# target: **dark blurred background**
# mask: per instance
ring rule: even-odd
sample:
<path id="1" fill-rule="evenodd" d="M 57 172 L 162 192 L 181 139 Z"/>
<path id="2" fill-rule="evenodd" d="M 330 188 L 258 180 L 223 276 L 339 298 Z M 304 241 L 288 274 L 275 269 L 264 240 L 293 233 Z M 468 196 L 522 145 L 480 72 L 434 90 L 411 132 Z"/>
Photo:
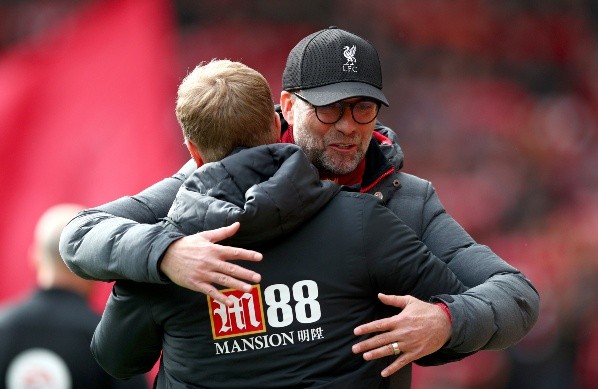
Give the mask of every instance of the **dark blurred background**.
<path id="1" fill-rule="evenodd" d="M 174 99 L 178 83 L 197 63 L 215 58 L 237 59 L 259 70 L 270 81 L 276 102 L 281 88 L 281 77 L 288 52 L 303 36 L 332 24 L 364 36 L 377 47 L 382 61 L 384 89 L 391 106 L 382 110 L 380 119 L 398 133 L 405 156 L 405 170 L 432 181 L 448 211 L 480 242 L 485 244 L 529 276 L 541 293 L 541 314 L 535 329 L 521 342 L 507 351 L 480 353 L 461 362 L 439 367 L 416 368 L 413 388 L 598 388 L 598 315 L 595 307 L 598 285 L 598 44 L 598 2 L 592 0 L 496 1 L 472 0 L 380 0 L 280 1 L 219 0 L 125 1 L 133 7 L 147 7 L 147 3 L 161 3 L 160 14 L 166 15 L 159 30 L 172 44 L 163 57 L 168 60 L 170 74 L 166 77 L 164 119 L 155 123 L 156 133 L 173 132 L 180 153 L 162 154 L 151 163 L 163 170 L 126 188 L 113 181 L 110 172 L 99 181 L 111 190 L 101 196 L 81 198 L 78 192 L 65 191 L 49 200 L 85 201 L 91 206 L 134 192 L 175 171 L 187 158 L 174 117 Z M 115 1 L 34 0 L 4 1 L 0 3 L 0 110 L 17 93 L 3 95 L 1 83 L 12 79 L 1 63 L 56 30 L 67 31 L 61 39 L 71 39 L 79 30 L 64 30 L 63 26 L 83 13 L 88 15 L 104 6 L 118 8 Z M 12 266 L 27 254 L 13 251 L 0 258 L 0 271 L 20 281 L 0 289 L 0 302 L 18 296 L 32 280 L 25 266 Z M 68 188 L 93 165 L 89 158 L 75 162 L 63 186 Z M 15 174 L 3 178 L 2 184 L 13 198 L 25 191 L 14 180 L 27 180 L 29 175 Z M 14 233 L 13 221 L 23 208 L 6 201 L 0 207 L 18 211 L 2 218 L 5 230 Z M 13 140 L 6 133 L 23 131 L 22 125 L 7 125 L 0 116 L 2 142 Z M 138 16 L 130 16 L 150 32 L 158 28 L 140 12 Z M 128 163 L 119 151 L 105 157 L 124 167 Z M 11 161 L 18 152 L 6 142 L 0 148 Z M 129 129 L 137 137 L 152 137 L 142 129 Z M 43 184 L 35 187 L 36 196 L 44 198 Z M 102 149 L 101 143 L 91 143 L 89 149 Z M 139 170 L 123 172 L 131 179 Z M 117 41 L 126 37 L 122 34 L 108 38 Z M 103 294 L 98 297 L 98 310 L 102 307 Z M 46 159 L 52 159 L 52 150 L 46 150 Z M 120 57 L 120 64 L 126 64 L 130 58 Z M 59 109 L 69 110 L 68 100 Z M 143 167 L 149 161 L 139 156 Z"/>

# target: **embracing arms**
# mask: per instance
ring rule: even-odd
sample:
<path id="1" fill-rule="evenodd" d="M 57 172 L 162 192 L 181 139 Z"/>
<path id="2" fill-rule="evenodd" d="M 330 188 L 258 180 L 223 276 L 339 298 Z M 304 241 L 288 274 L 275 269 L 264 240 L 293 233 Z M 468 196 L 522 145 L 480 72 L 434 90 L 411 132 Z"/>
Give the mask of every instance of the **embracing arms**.
<path id="1" fill-rule="evenodd" d="M 452 323 L 440 307 L 414 298 L 397 297 L 381 298 L 383 303 L 403 308 L 402 314 L 386 319 L 382 327 L 377 323 L 356 328 L 356 333 L 377 332 L 385 341 L 411 334 L 412 352 L 401 355 L 386 375 L 415 360 L 422 364 L 437 364 L 455 360 L 482 349 L 496 349 L 511 346 L 523 337 L 532 327 L 538 316 L 539 298 L 537 292 L 525 277 L 486 247 L 476 243 L 443 208 L 430 182 L 404 175 L 401 179 L 403 186 L 388 204 L 389 208 L 411 227 L 432 252 L 445 263 L 469 289 L 466 293 L 450 295 L 451 300 L 445 302 L 450 311 Z M 246 284 L 239 279 L 251 280 L 259 276 L 225 261 L 227 257 L 221 252 L 202 264 L 198 259 L 205 250 L 198 248 L 198 243 L 189 237 L 172 236 L 152 230 L 157 226 L 141 225 L 135 222 L 154 223 L 165 217 L 184 178 L 192 172 L 194 168 L 183 168 L 178 174 L 151 187 L 136 196 L 120 199 L 79 215 L 66 227 L 61 238 L 61 254 L 74 272 L 85 277 L 105 280 L 129 278 L 147 282 L 167 282 L 168 278 L 159 271 L 178 263 L 181 279 L 170 276 L 172 281 L 182 286 L 209 294 L 214 293 L 213 282 L 238 289 Z M 255 260 L 258 254 L 215 244 L 206 239 L 208 249 L 216 247 L 229 253 L 228 259 L 244 259 Z M 366 353 L 376 348 L 377 344 L 358 344 L 353 351 L 360 353 L 366 352 L 365 358 L 381 357 Z M 213 266 L 206 274 L 205 267 L 209 264 Z"/>
<path id="2" fill-rule="evenodd" d="M 194 161 L 189 161 L 176 174 L 153 185 L 134 196 L 126 196 L 98 207 L 82 211 L 66 226 L 61 235 L 60 252 L 68 267 L 76 274 L 87 279 L 110 281 L 122 279 L 141 282 L 160 283 L 173 282 L 181 286 L 207 294 L 223 303 L 231 303 L 212 284 L 217 281 L 221 285 L 245 290 L 251 286 L 245 280 L 252 283 L 259 282 L 261 275 L 227 261 L 232 259 L 256 261 L 262 260 L 261 254 L 254 251 L 215 244 L 233 235 L 238 230 L 239 224 L 188 236 L 172 231 L 166 231 L 157 223 L 166 216 L 182 183 L 196 168 Z"/>
<path id="3" fill-rule="evenodd" d="M 443 261 L 470 290 L 461 294 L 454 294 L 444 301 L 449 309 L 451 318 L 451 337 L 438 352 L 432 348 L 427 348 L 420 356 L 431 355 L 417 360 L 418 364 L 429 365 L 444 363 L 461 358 L 477 351 L 487 349 L 502 349 L 513 345 L 529 332 L 537 320 L 539 307 L 539 295 L 528 279 L 519 271 L 504 261 L 486 246 L 476 243 L 458 223 L 445 211 L 431 183 L 411 175 L 401 173 L 398 177 L 402 185 L 386 205 L 413 229 L 434 255 Z M 386 298 L 385 303 L 404 308 L 398 318 L 389 318 L 384 324 L 385 331 L 393 336 L 412 331 L 418 331 L 418 324 L 424 322 L 430 333 L 442 333 L 442 311 L 437 308 L 415 299 L 390 301 Z M 375 325 L 357 329 L 361 331 L 376 332 Z M 362 352 L 372 348 L 359 345 L 358 350 Z M 415 360 L 404 358 L 401 366 Z M 423 340 L 425 334 L 419 331 Z"/>
<path id="4" fill-rule="evenodd" d="M 450 215 L 443 208 L 433 187 L 428 183 L 424 212 L 422 240 L 439 258 L 443 260 L 464 284 L 470 288 L 465 294 L 453 295 L 454 302 L 449 306 L 454 324 L 451 339 L 445 348 L 464 353 L 486 349 L 501 349 L 511 346 L 523 338 L 531 329 L 537 320 L 539 309 L 539 296 L 532 284 L 522 273 L 495 254 L 489 247 L 476 243 Z"/>

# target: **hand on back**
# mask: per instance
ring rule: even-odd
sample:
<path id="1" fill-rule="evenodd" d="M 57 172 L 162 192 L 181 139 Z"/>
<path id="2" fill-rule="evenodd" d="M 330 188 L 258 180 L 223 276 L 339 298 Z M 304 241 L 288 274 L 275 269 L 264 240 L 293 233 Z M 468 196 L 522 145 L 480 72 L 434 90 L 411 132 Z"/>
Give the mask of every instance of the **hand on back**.
<path id="1" fill-rule="evenodd" d="M 381 372 L 382 376 L 387 377 L 411 362 L 437 351 L 449 340 L 451 333 L 451 324 L 448 317 L 439 306 L 425 302 L 411 296 L 390 296 L 379 293 L 379 298 L 384 304 L 394 306 L 403 309 L 399 314 L 362 325 L 354 329 L 355 335 L 374 334 L 372 337 L 353 346 L 353 353 L 363 353 L 364 359 L 370 360 L 393 355 L 392 344 L 396 342 L 400 351 L 397 358 Z"/>
<path id="2" fill-rule="evenodd" d="M 160 265 L 160 270 L 174 283 L 188 289 L 203 293 L 229 306 L 233 304 L 225 295 L 218 291 L 216 285 L 223 287 L 247 291 L 251 290 L 251 285 L 242 280 L 257 284 L 261 279 L 260 274 L 229 262 L 231 260 L 239 260 L 258 261 L 262 260 L 262 254 L 254 251 L 233 247 L 220 245 L 215 243 L 232 236 L 238 231 L 240 225 L 238 222 L 229 226 L 186 236 L 172 243 L 167 250 Z"/>

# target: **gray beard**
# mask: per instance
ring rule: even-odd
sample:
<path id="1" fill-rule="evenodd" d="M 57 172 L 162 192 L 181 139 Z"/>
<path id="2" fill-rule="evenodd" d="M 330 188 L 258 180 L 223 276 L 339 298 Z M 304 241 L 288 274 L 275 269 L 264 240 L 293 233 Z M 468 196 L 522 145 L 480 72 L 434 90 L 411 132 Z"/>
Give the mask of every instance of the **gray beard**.
<path id="1" fill-rule="evenodd" d="M 361 161 L 365 156 L 365 152 L 359 151 L 352 160 L 343 160 L 340 166 L 337 159 L 327 154 L 321 143 L 315 141 L 311 136 L 305 136 L 300 135 L 295 139 L 295 143 L 300 146 L 314 166 L 321 172 L 330 175 L 342 175 L 350 173 L 355 170 Z"/>
<path id="2" fill-rule="evenodd" d="M 294 130 L 294 138 L 295 144 L 299 146 L 305 153 L 313 165 L 322 173 L 329 175 L 342 175 L 350 173 L 355 170 L 364 157 L 369 143 L 369 138 L 363 151 L 358 151 L 352 160 L 342 160 L 340 164 L 338 163 L 339 159 L 327 154 L 325 145 L 326 143 L 325 139 L 319 140 L 312 136 L 310 132 L 305 129 L 306 122 L 303 115 L 306 113 L 299 110 L 295 112 L 296 120 Z"/>

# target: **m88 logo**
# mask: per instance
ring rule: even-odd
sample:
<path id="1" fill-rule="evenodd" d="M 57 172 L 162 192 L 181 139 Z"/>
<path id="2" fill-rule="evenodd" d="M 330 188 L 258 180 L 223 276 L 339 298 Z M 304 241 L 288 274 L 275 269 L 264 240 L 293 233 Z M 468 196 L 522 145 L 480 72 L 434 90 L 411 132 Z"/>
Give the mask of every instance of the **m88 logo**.
<path id="1" fill-rule="evenodd" d="M 318 287 L 316 282 L 312 280 L 301 280 L 290 286 L 283 284 L 273 284 L 264 289 L 262 294 L 260 284 L 254 286 L 250 292 L 245 292 L 234 289 L 221 290 L 221 292 L 233 300 L 233 305 L 229 307 L 208 296 L 208 302 L 213 338 L 218 339 L 265 332 L 268 326 L 276 328 L 287 327 L 295 321 L 304 324 L 314 323 L 320 319 L 321 315 L 320 305 L 318 301 Z"/>

